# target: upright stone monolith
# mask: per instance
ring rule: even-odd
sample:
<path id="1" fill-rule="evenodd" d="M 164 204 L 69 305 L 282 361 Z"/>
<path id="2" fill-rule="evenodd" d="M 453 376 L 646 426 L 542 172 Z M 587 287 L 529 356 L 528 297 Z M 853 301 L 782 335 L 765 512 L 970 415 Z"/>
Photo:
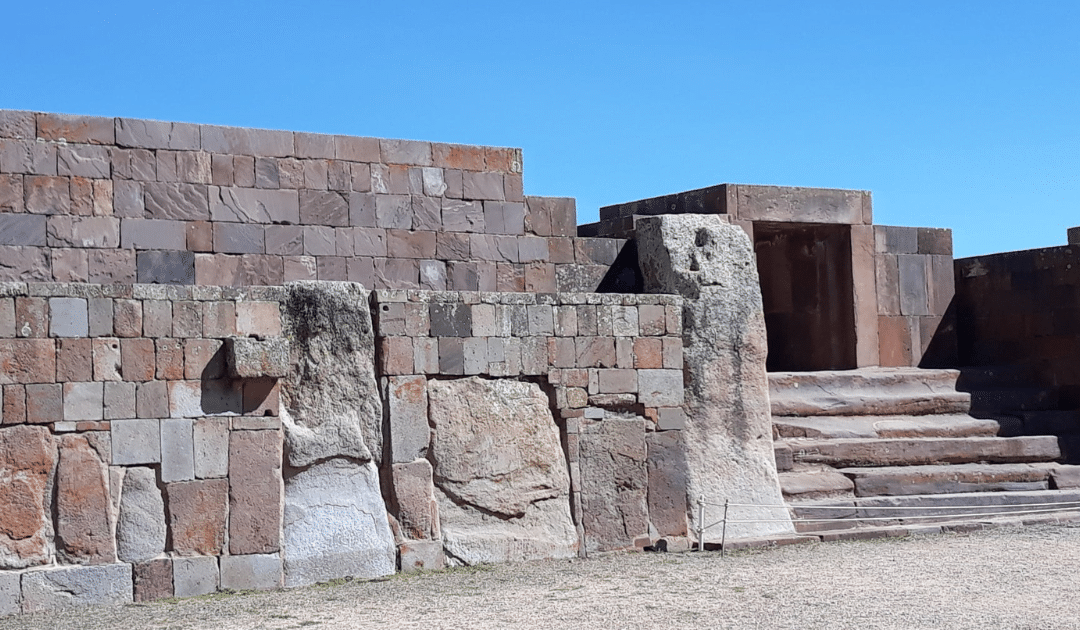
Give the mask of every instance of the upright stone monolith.
<path id="1" fill-rule="evenodd" d="M 732 507 L 729 512 L 728 539 L 794 533 L 787 509 L 783 505 L 774 459 L 766 369 L 767 341 L 761 294 L 753 248 L 745 232 L 718 215 L 683 215 L 646 216 L 636 222 L 637 243 L 645 290 L 651 293 L 676 293 L 686 298 L 683 315 L 686 426 L 683 435 L 686 455 L 689 516 L 694 530 L 698 525 L 697 499 L 702 496 L 707 503 L 705 525 L 721 520 L 724 501 L 762 507 Z M 705 530 L 705 541 L 720 540 L 720 526 Z M 755 524 L 735 521 L 759 520 Z"/>

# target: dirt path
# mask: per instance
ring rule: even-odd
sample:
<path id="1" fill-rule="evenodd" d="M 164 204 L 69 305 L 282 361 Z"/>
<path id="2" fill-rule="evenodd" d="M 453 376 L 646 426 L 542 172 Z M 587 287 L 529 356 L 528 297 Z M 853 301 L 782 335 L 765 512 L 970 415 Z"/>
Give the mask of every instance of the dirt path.
<path id="1" fill-rule="evenodd" d="M 728 554 L 616 554 L 586 561 L 554 561 L 460 569 L 257 594 L 222 594 L 185 600 L 0 619 L 0 629 L 78 630 L 156 628 L 266 629 L 395 628 L 563 628 L 577 630 L 599 628 L 900 628 L 1057 629 L 1080 628 L 1080 524 L 997 529 L 966 534 L 945 534 L 896 539 L 816 544 Z"/>

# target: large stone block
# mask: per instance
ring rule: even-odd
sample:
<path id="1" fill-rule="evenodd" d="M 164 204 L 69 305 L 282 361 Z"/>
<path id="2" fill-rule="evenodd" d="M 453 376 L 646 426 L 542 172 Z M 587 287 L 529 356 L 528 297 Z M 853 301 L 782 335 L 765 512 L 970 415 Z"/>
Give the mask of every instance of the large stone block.
<path id="1" fill-rule="evenodd" d="M 411 539 L 439 539 L 438 518 L 437 506 L 433 493 L 432 465 L 425 459 L 419 459 L 408 463 L 395 463 L 392 468 L 393 494 L 397 508 L 397 519 L 404 536 Z"/>
<path id="2" fill-rule="evenodd" d="M 213 593 L 218 590 L 219 576 L 218 557 L 193 557 L 191 558 L 177 558 L 173 560 L 173 585 L 175 597 L 191 597 Z"/>
<path id="3" fill-rule="evenodd" d="M 406 463 L 426 456 L 430 440 L 430 429 L 428 423 L 428 408 L 427 381 L 424 376 L 392 376 L 387 378 L 387 400 L 389 408 L 391 453 L 393 463 Z"/>
<path id="4" fill-rule="evenodd" d="M 230 436 L 229 463 L 230 498 L 229 531 L 229 548 L 231 554 L 247 554 L 270 553 L 278 551 L 280 538 L 280 521 L 282 444 L 280 432 L 272 430 L 257 431 L 233 431 Z"/>
<path id="5" fill-rule="evenodd" d="M 286 481 L 282 553 L 286 586 L 300 586 L 348 576 L 371 578 L 393 573 L 395 569 L 395 554 L 394 543 L 380 489 L 378 472 L 372 462 L 360 465 L 344 459 L 333 459 L 300 471 Z"/>
<path id="6" fill-rule="evenodd" d="M 108 470 L 109 453 L 99 454 L 86 435 L 63 435 L 59 439 L 59 461 L 56 484 L 56 543 L 58 555 L 67 562 L 90 565 L 110 563 L 116 561 L 116 546 L 113 536 Z"/>
<path id="7" fill-rule="evenodd" d="M 228 367 L 231 376 L 238 378 L 283 377 L 289 372 L 289 343 L 285 338 L 277 337 L 262 340 L 251 337 L 237 337 L 226 340 L 227 346 Z"/>
<path id="8" fill-rule="evenodd" d="M 225 537 L 228 508 L 228 481 L 223 479 L 170 483 L 167 488 L 169 503 L 169 516 L 173 551 L 182 555 L 202 555 L 213 556 L 222 554 Z"/>
<path id="9" fill-rule="evenodd" d="M 163 482 L 186 481 L 195 479 L 194 463 L 193 420 L 186 418 L 161 419 L 160 429 L 161 443 L 161 474 Z"/>
<path id="10" fill-rule="evenodd" d="M 356 283 L 299 282 L 286 285 L 287 297 L 283 306 L 285 335 L 290 339 L 290 371 L 282 383 L 282 418 L 290 466 L 302 467 L 330 457 L 345 456 L 364 461 L 381 459 L 383 410 L 374 367 L 374 336 L 369 305 L 369 293 Z"/>
<path id="11" fill-rule="evenodd" d="M 52 383 L 55 379 L 56 362 L 55 341 L 51 339 L 36 339 L 0 339 L 0 384 Z M 29 326 L 24 322 L 17 322 L 21 329 L 29 331 Z"/>
<path id="12" fill-rule="evenodd" d="M 686 491 L 687 487 L 687 472 L 681 431 L 661 431 L 646 434 L 648 485 L 648 516 L 652 529 L 661 536 L 686 536 L 688 504 Z"/>
<path id="13" fill-rule="evenodd" d="M 51 560 L 53 528 L 50 506 L 52 502 L 50 494 L 57 457 L 56 445 L 48 430 L 43 427 L 21 425 L 0 429 L 0 477 L 7 480 L 0 487 L 0 505 L 5 506 L 0 512 L 0 568 L 11 569 L 43 564 Z"/>
<path id="14" fill-rule="evenodd" d="M 113 454 L 112 465 L 133 465 L 155 463 L 161 462 L 159 419 L 118 419 L 111 421 L 110 427 Z"/>
<path id="15" fill-rule="evenodd" d="M 775 466 L 765 362 L 767 347 L 762 299 L 752 244 L 744 231 L 717 216 L 688 214 L 640 218 L 636 225 L 639 259 L 646 291 L 654 293 L 675 293 L 687 298 L 684 307 L 685 406 L 687 417 L 684 436 L 689 496 L 702 496 L 711 503 L 736 502 L 757 505 L 783 504 Z M 793 533 L 792 524 L 770 508 L 746 508 L 744 517 L 772 522 L 731 524 L 728 529 L 728 538 L 763 536 Z M 715 521 L 717 515 L 707 510 L 706 523 Z M 717 537 L 710 529 L 706 539 Z M 696 525 L 697 513 L 690 514 Z"/>
<path id="16" fill-rule="evenodd" d="M 610 418 L 601 421 L 583 424 L 579 432 L 582 520 L 584 526 L 586 547 L 590 552 L 632 548 L 636 537 L 649 534 L 645 434 L 645 422 L 643 418 L 620 419 Z"/>
<path id="17" fill-rule="evenodd" d="M 119 118 L 115 120 L 115 135 L 118 146 L 151 149 L 198 150 L 201 146 L 199 129 L 198 125 L 187 123 Z"/>
<path id="18" fill-rule="evenodd" d="M 16 214 L 0 214 L 0 245 L 21 246 L 46 246 L 46 217 L 42 215 Z"/>
<path id="19" fill-rule="evenodd" d="M 138 251 L 136 263 L 138 282 L 148 284 L 195 284 L 195 253 L 186 251 Z"/>
<path id="20" fill-rule="evenodd" d="M 127 469 L 123 477 L 116 531 L 118 557 L 123 561 L 136 563 L 149 561 L 165 551 L 166 533 L 165 507 L 161 492 L 158 488 L 154 469 L 145 467 L 133 467 Z"/>
<path id="21" fill-rule="evenodd" d="M 571 557 L 577 554 L 577 534 L 569 514 L 569 473 L 547 397 L 536 384 L 516 381 L 490 381 L 473 377 L 449 381 L 433 380 L 428 385 L 433 432 L 432 455 L 441 529 L 446 550 L 451 563 L 470 564 L 542 558 Z"/>
<path id="22" fill-rule="evenodd" d="M 23 593 L 22 612 L 29 613 L 103 605 L 130 604 L 133 600 L 132 566 L 127 564 L 112 564 L 99 566 L 63 568 L 28 572 L 23 575 L 22 586 Z"/>
<path id="23" fill-rule="evenodd" d="M 21 573 L 15 572 L 0 572 L 0 617 L 17 614 L 21 611 L 21 602 L 22 598 L 21 589 Z"/>
<path id="24" fill-rule="evenodd" d="M 173 559 L 159 559 L 139 564 L 133 565 L 133 573 L 134 601 L 143 602 L 172 597 L 174 596 L 173 581 Z"/>
<path id="25" fill-rule="evenodd" d="M 282 587 L 282 562 L 278 554 L 253 554 L 224 556 L 220 558 L 220 585 L 221 589 L 242 590 L 272 590 Z"/>
<path id="26" fill-rule="evenodd" d="M 298 192 L 294 190 L 275 190 L 210 186 L 209 193 L 210 218 L 214 221 L 242 223 L 283 224 L 299 224 L 300 217 Z"/>
<path id="27" fill-rule="evenodd" d="M 446 560 L 443 547 L 440 541 L 417 541 L 411 540 L 401 543 L 398 548 L 400 561 L 400 570 L 405 573 L 423 570 L 436 570 L 441 569 L 445 566 Z"/>

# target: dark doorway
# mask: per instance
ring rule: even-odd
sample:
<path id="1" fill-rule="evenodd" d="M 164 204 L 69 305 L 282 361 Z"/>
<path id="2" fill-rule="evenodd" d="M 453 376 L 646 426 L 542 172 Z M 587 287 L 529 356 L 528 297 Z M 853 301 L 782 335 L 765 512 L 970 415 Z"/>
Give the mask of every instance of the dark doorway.
<path id="1" fill-rule="evenodd" d="M 756 255 L 762 290 L 768 339 L 767 370 L 772 371 L 803 371 L 857 368 L 854 316 L 854 296 L 852 282 L 850 225 L 754 222 L 754 235 Z"/>

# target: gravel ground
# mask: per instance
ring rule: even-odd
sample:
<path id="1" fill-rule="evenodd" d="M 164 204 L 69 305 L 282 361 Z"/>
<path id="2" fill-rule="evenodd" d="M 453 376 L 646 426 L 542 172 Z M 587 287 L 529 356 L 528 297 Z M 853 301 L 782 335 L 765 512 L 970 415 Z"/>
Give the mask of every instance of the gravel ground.
<path id="1" fill-rule="evenodd" d="M 965 534 L 942 534 L 893 539 L 810 544 L 730 553 L 725 559 L 715 552 L 672 554 L 614 554 L 583 561 L 551 561 L 457 569 L 256 594 L 219 594 L 198 598 L 0 619 L 0 629 L 82 630 L 152 628 L 275 629 L 298 628 L 568 628 L 818 628 L 841 629 L 907 628 L 1050 629 L 1080 628 L 1080 599 L 1077 595 L 1077 569 L 1080 565 L 1080 524 L 993 529 Z"/>

